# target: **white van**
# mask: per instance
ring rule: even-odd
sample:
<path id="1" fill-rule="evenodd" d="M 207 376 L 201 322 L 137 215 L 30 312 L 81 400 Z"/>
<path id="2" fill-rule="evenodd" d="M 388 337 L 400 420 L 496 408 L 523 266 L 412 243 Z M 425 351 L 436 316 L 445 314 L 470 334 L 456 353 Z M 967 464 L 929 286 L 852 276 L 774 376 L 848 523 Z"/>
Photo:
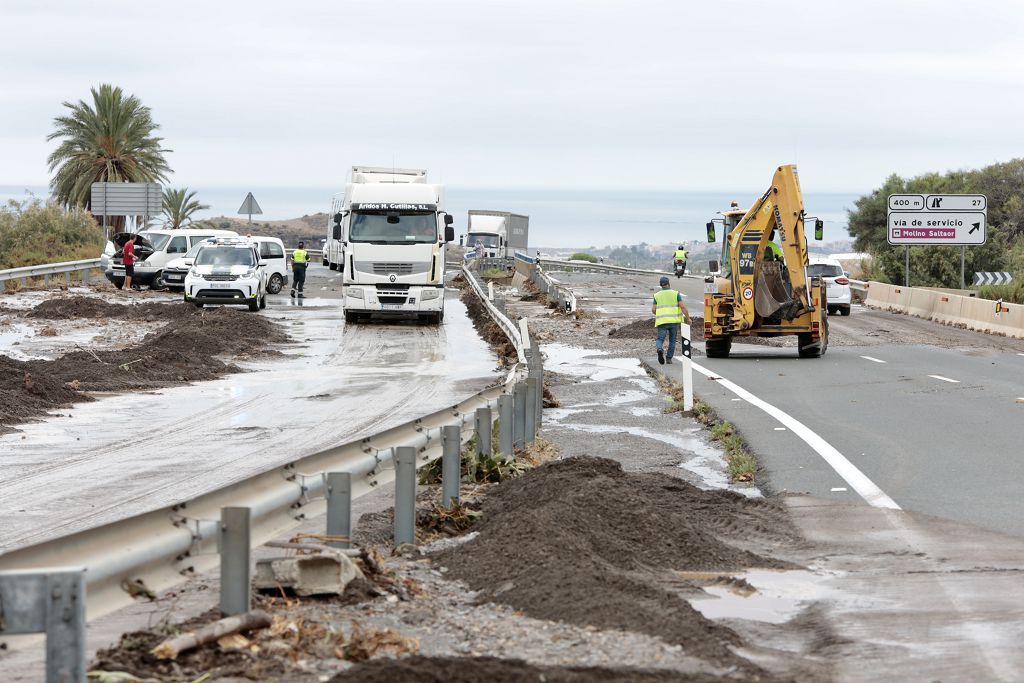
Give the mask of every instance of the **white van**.
<path id="1" fill-rule="evenodd" d="M 277 294 L 288 285 L 288 262 L 285 248 L 280 238 L 259 236 L 251 236 L 249 239 L 257 244 L 261 261 L 267 273 L 266 291 L 270 294 Z"/>
<path id="2" fill-rule="evenodd" d="M 237 232 L 228 230 L 194 228 L 174 229 L 149 229 L 141 231 L 136 235 L 133 285 L 148 285 L 155 288 L 161 286 L 161 276 L 163 268 L 171 261 L 186 254 L 191 247 L 212 237 L 238 237 Z M 123 287 L 125 276 L 121 250 L 131 234 L 127 233 L 117 233 L 112 239 L 116 249 L 105 273 L 106 277 L 119 289 Z"/>

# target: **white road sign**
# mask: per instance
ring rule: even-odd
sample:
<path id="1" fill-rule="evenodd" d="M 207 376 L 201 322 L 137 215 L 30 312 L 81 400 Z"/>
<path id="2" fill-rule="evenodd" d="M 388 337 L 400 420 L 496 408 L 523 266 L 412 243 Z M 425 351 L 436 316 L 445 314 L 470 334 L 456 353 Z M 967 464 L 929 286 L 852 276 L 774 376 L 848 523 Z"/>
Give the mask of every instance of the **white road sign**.
<path id="1" fill-rule="evenodd" d="M 888 213 L 888 243 L 895 245 L 979 245 L 986 243 L 986 212 L 959 212 L 917 211 L 899 212 L 893 211 Z"/>
<path id="2" fill-rule="evenodd" d="M 987 239 L 987 199 L 985 195 L 958 194 L 931 194 L 927 195 L 911 194 L 892 194 L 888 198 L 887 240 L 892 245 L 938 245 L 955 246 L 984 244 Z"/>

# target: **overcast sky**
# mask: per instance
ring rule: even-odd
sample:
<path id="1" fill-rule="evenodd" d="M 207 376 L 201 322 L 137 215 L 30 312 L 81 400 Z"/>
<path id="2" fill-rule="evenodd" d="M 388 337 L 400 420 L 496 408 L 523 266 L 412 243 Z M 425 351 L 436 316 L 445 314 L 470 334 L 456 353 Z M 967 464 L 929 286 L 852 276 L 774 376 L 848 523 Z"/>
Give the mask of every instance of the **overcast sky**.
<path id="1" fill-rule="evenodd" d="M 44 185 L 50 180 L 44 159 L 55 145 L 44 140 L 63 101 L 88 98 L 90 86 L 109 81 L 140 97 L 161 127 L 176 186 L 339 186 L 352 163 L 422 167 L 450 185 L 477 187 L 556 188 L 761 189 L 778 163 L 798 162 L 805 191 L 868 190 L 888 175 L 971 167 L 1020 156 L 1024 147 L 1024 2 L 785 1 L 621 2 L 382 0 L 323 2 L 62 2 L 3 0 L 0 61 L 0 184 Z"/>

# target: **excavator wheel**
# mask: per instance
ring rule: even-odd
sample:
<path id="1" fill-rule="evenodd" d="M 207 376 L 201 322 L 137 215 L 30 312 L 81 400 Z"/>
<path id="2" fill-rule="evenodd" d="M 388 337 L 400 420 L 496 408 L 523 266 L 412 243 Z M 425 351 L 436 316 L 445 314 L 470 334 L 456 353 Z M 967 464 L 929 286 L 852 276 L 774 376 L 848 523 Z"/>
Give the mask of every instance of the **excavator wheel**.
<path id="1" fill-rule="evenodd" d="M 717 337 L 706 340 L 705 345 L 705 353 L 708 358 L 727 358 L 730 354 L 732 342 L 732 338 L 728 336 L 724 337 Z"/>
<path id="2" fill-rule="evenodd" d="M 819 341 L 812 341 L 811 333 L 798 333 L 798 350 L 800 358 L 814 358 L 823 356 L 827 350 L 829 333 L 827 316 L 823 316 L 821 327 L 821 333 Z"/>

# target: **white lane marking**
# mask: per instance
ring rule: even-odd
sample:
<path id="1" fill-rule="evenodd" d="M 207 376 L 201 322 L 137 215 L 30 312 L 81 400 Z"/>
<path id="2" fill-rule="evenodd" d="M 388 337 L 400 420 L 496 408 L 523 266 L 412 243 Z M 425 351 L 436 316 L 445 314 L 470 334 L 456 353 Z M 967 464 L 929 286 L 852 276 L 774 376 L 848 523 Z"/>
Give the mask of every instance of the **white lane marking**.
<path id="1" fill-rule="evenodd" d="M 951 383 L 960 383 L 960 380 L 951 379 L 943 376 L 935 375 L 927 375 L 930 377 L 939 380 Z"/>
<path id="2" fill-rule="evenodd" d="M 887 362 L 873 357 L 862 355 L 861 358 L 877 363 L 883 364 Z"/>
<path id="3" fill-rule="evenodd" d="M 870 505 L 881 508 L 902 509 L 895 502 L 834 447 L 802 423 L 783 411 L 757 397 L 748 391 L 693 361 L 692 368 L 707 377 L 717 380 L 720 384 L 748 402 L 758 407 L 781 423 L 785 425 L 813 449 Z"/>
<path id="4" fill-rule="evenodd" d="M 1017 355 L 1022 356 L 1024 356 L 1024 353 L 1022 353 L 1018 352 Z"/>
<path id="5" fill-rule="evenodd" d="M 832 487 L 830 492 L 846 492 L 848 489 L 845 487 Z"/>
<path id="6" fill-rule="evenodd" d="M 784 427 L 776 427 L 775 426 L 774 431 L 786 431 L 786 428 Z"/>
<path id="7" fill-rule="evenodd" d="M 743 399 L 739 398 L 734 398 L 730 400 L 734 401 L 740 401 Z"/>

